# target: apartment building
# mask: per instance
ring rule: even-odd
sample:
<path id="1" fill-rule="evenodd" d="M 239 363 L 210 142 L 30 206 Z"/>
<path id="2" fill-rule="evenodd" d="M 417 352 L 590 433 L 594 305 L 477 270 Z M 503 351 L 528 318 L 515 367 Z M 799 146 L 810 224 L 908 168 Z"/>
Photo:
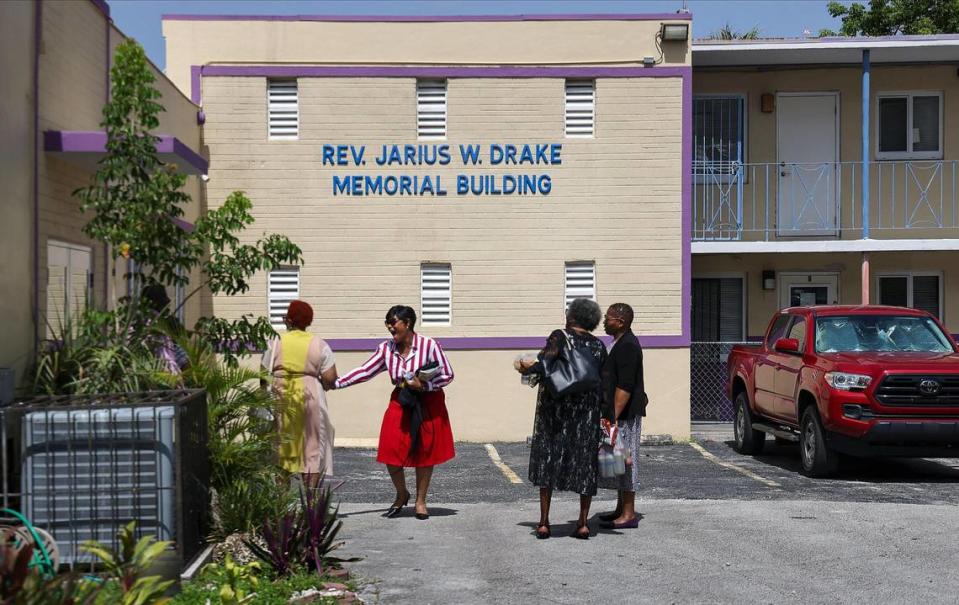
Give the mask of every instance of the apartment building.
<path id="1" fill-rule="evenodd" d="M 732 420 L 731 407 L 722 392 L 726 343 L 761 339 L 772 312 L 788 306 L 822 304 L 891 304 L 926 310 L 940 318 L 952 332 L 959 332 L 959 271 L 955 264 L 959 247 L 959 132 L 952 121 L 959 112 L 959 35 L 696 42 L 693 47 L 692 352 L 692 420 Z"/>

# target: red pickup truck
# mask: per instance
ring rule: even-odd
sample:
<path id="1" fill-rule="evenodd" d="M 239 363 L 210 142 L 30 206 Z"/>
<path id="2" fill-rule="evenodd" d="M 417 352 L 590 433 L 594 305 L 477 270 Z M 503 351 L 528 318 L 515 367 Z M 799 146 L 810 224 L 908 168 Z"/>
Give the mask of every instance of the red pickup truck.
<path id="1" fill-rule="evenodd" d="M 875 456 L 959 457 L 959 354 L 956 343 L 935 317 L 925 312 L 905 308 L 876 306 L 818 306 L 790 308 L 780 311 L 772 319 L 760 346 L 736 345 L 729 355 L 729 394 L 735 406 L 735 447 L 740 453 L 757 454 L 762 451 L 767 433 L 779 440 L 799 442 L 804 475 L 827 476 L 835 472 L 841 455 Z"/>

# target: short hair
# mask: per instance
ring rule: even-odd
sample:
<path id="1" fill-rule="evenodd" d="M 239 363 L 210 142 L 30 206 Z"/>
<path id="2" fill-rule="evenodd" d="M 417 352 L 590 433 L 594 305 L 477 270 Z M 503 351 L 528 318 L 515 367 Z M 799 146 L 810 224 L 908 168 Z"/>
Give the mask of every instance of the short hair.
<path id="1" fill-rule="evenodd" d="M 566 313 L 567 323 L 574 325 L 586 330 L 592 331 L 596 329 L 600 322 L 602 314 L 600 307 L 596 302 L 590 299 L 582 298 L 577 298 L 572 301 L 569 306 Z"/>
<path id="2" fill-rule="evenodd" d="M 614 303 L 609 308 L 610 311 L 621 318 L 627 328 L 631 327 L 634 317 L 634 312 L 631 306 L 625 303 Z"/>
<path id="3" fill-rule="evenodd" d="M 143 288 L 141 292 L 143 299 L 147 301 L 152 309 L 159 312 L 168 306 L 171 302 L 164 286 L 160 284 L 154 283 Z"/>
<path id="4" fill-rule="evenodd" d="M 401 305 L 395 305 L 388 310 L 385 317 L 385 321 L 388 322 L 392 319 L 394 319 L 405 322 L 410 330 L 415 329 L 416 320 L 417 316 L 415 311 L 412 307 Z"/>

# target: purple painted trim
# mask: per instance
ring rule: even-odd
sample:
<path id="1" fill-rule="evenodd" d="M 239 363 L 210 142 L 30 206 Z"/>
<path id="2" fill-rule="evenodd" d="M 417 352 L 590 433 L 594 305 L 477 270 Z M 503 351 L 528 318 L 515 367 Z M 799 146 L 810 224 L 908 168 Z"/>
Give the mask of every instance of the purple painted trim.
<path id="1" fill-rule="evenodd" d="M 194 224 L 180 218 L 174 217 L 170 219 L 173 223 L 185 231 L 191 233 L 196 229 Z"/>
<path id="2" fill-rule="evenodd" d="M 201 75 L 206 76 L 271 77 L 435 77 L 458 78 L 611 78 L 634 77 L 685 77 L 691 74 L 691 66 L 665 67 L 572 67 L 556 66 L 534 67 L 517 66 L 479 67 L 444 66 L 438 67 L 403 66 L 330 66 L 308 65 L 210 65 L 201 67 Z M 197 94 L 195 90 L 190 95 Z"/>
<path id="3" fill-rule="evenodd" d="M 106 150 L 107 136 L 105 132 L 99 131 L 67 131 L 49 130 L 44 132 L 44 151 L 59 152 L 101 153 Z M 198 154 L 177 138 L 170 135 L 158 135 L 159 140 L 156 146 L 157 152 L 173 154 L 179 157 L 197 169 L 202 175 L 208 171 L 208 161 Z"/>
<path id="4" fill-rule="evenodd" d="M 539 349 L 543 347 L 546 341 L 546 336 L 534 336 L 530 337 L 440 337 L 436 339 L 445 350 L 500 350 Z M 340 339 L 324 339 L 334 351 L 371 351 L 385 339 L 382 338 L 350 338 Z M 669 335 L 639 336 L 642 347 L 650 349 L 673 348 L 685 348 L 689 346 L 689 339 L 683 336 Z M 601 339 L 608 344 L 611 339 L 604 335 Z"/>
<path id="5" fill-rule="evenodd" d="M 201 79 L 202 67 L 198 65 L 193 65 L 191 68 L 191 101 L 196 105 L 200 106 L 201 96 Z"/>
<path id="6" fill-rule="evenodd" d="M 163 14 L 160 20 L 171 21 L 311 21 L 332 22 L 507 22 L 530 21 L 669 21 L 692 21 L 692 13 L 686 13 L 626 13 L 542 14 L 496 15 L 424 15 L 420 16 L 410 15 L 249 15 L 227 14 Z"/>
<path id="7" fill-rule="evenodd" d="M 110 8 L 105 0 L 90 0 L 95 5 L 97 9 L 101 11 L 105 17 L 109 20 L 111 16 L 110 13 Z"/>
<path id="8" fill-rule="evenodd" d="M 207 174 L 209 165 L 208 161 L 176 137 L 165 135 L 161 135 L 161 140 L 157 147 L 158 152 L 173 153 L 195 167 L 202 174 Z"/>

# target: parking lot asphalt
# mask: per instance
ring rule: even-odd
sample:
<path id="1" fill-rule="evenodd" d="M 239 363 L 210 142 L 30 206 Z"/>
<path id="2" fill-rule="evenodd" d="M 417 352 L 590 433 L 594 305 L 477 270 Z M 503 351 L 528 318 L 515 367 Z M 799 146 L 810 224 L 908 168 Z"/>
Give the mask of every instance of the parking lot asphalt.
<path id="1" fill-rule="evenodd" d="M 486 444 L 458 444 L 456 459 L 437 468 L 431 488 L 429 521 L 414 520 L 410 509 L 394 520 L 380 517 L 394 495 L 390 481 L 372 450 L 336 448 L 334 465 L 343 520 L 343 555 L 362 557 L 350 569 L 366 583 L 362 595 L 366 603 L 409 604 L 593 603 L 611 601 L 622 603 L 957 603 L 955 535 L 959 535 L 959 460 L 871 460 L 852 463 L 833 479 L 810 479 L 799 474 L 798 448 L 770 444 L 765 455 L 754 458 L 737 454 L 723 438 L 693 443 L 644 447 L 640 453 L 643 487 L 636 507 L 642 518 L 638 530 L 601 530 L 594 515 L 589 523 L 594 536 L 587 542 L 567 538 L 574 527 L 577 495 L 557 492 L 552 508 L 553 540 L 537 540 L 532 536 L 538 514 L 537 489 L 526 480 L 529 450 L 525 443 L 490 443 L 501 460 L 523 483 L 514 483 L 494 461 Z M 612 508 L 614 493 L 602 490 L 594 501 L 593 514 Z"/>
<path id="2" fill-rule="evenodd" d="M 815 500 L 839 502 L 865 502 L 951 505 L 959 501 L 959 459 L 854 459 L 843 465 L 838 475 L 827 479 L 813 479 L 801 475 L 798 445 L 782 446 L 769 442 L 763 455 L 755 457 L 742 455 L 733 450 L 731 442 L 706 440 L 698 444 L 716 459 L 712 461 L 690 444 L 643 446 L 640 451 L 642 489 L 640 499 L 739 500 Z M 436 469 L 429 499 L 439 502 L 510 502 L 535 499 L 538 490 L 527 481 L 529 449 L 525 443 L 492 443 L 501 459 L 524 483 L 512 484 L 493 463 L 485 444 L 457 443 L 457 457 Z M 334 455 L 335 476 L 344 482 L 337 492 L 343 502 L 387 503 L 393 498 L 393 490 L 384 466 L 375 463 L 375 450 L 337 448 Z M 751 476 L 733 468 L 718 465 L 717 460 L 750 472 Z M 598 498 L 613 496 L 601 491 Z M 576 497 L 559 493 L 556 498 Z M 412 472 L 408 472 L 409 483 L 412 488 Z"/>

